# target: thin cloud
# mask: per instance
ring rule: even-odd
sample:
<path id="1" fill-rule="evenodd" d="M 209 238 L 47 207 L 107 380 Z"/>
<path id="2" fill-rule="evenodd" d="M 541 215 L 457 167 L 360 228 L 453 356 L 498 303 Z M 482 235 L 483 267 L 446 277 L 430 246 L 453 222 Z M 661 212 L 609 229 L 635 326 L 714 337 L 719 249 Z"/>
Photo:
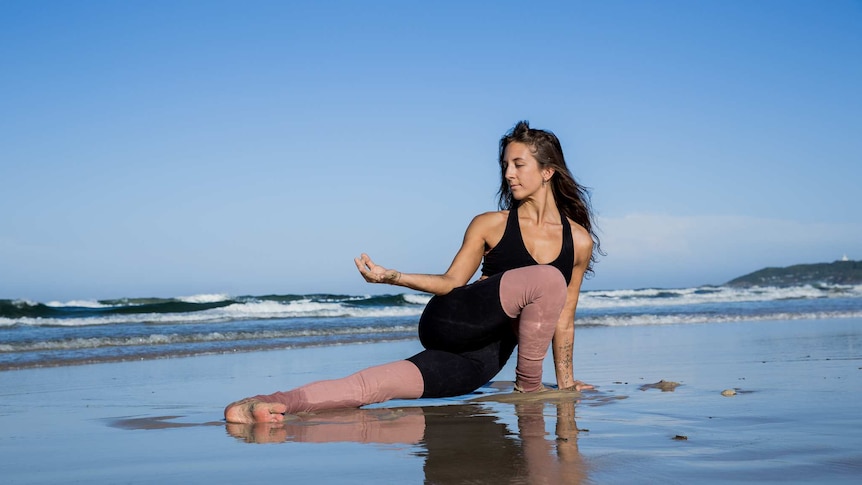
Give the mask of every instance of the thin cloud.
<path id="1" fill-rule="evenodd" d="M 783 266 L 802 263 L 829 262 L 839 259 L 845 254 L 852 259 L 862 259 L 862 223 L 808 222 L 734 215 L 681 216 L 651 213 L 633 213 L 620 217 L 603 217 L 598 221 L 601 228 L 602 245 L 607 254 L 597 267 L 597 282 L 603 287 L 634 287 L 718 284 L 739 275 L 768 266 Z"/>

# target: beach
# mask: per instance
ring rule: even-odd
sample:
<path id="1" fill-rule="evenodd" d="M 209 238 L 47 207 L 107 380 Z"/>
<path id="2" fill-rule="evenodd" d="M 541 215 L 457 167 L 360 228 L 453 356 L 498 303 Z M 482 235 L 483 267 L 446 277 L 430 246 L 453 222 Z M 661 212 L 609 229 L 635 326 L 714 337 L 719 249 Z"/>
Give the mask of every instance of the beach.
<path id="1" fill-rule="evenodd" d="M 286 389 L 314 380 L 340 377 L 363 367 L 410 356 L 421 348 L 416 340 L 340 345 L 0 371 L 0 465 L 5 483 L 218 483 L 272 480 L 290 483 L 744 483 L 756 482 L 856 483 L 862 475 L 862 423 L 857 404 L 862 396 L 862 318 L 836 318 L 580 328 L 576 334 L 575 375 L 597 386 L 594 391 L 537 395 L 512 402 L 508 390 L 514 376 L 513 361 L 479 394 L 462 398 L 389 402 L 360 409 L 300 416 L 281 425 L 236 426 L 224 424 L 222 410 L 227 403 L 249 395 Z M 552 383 L 551 358 L 545 361 L 545 382 Z"/>

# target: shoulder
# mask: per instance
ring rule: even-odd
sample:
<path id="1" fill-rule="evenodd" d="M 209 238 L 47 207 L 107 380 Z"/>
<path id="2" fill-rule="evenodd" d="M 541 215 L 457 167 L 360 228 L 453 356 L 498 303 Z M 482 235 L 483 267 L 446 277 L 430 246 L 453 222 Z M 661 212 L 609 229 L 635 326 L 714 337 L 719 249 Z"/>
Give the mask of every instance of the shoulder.
<path id="1" fill-rule="evenodd" d="M 576 258 L 576 264 L 585 257 L 588 262 L 592 254 L 594 242 L 590 233 L 583 227 L 570 219 L 568 219 L 569 224 L 570 224 Z"/>
<path id="2" fill-rule="evenodd" d="M 493 211 L 482 213 L 474 217 L 470 225 L 472 227 L 490 229 L 497 228 L 500 224 L 505 225 L 507 221 L 509 212 L 507 209 L 502 211 Z"/>
<path id="3" fill-rule="evenodd" d="M 485 247 L 494 247 L 499 241 L 505 229 L 509 211 L 493 211 L 480 214 L 474 217 L 467 229 L 466 238 L 471 239 L 480 240 Z"/>

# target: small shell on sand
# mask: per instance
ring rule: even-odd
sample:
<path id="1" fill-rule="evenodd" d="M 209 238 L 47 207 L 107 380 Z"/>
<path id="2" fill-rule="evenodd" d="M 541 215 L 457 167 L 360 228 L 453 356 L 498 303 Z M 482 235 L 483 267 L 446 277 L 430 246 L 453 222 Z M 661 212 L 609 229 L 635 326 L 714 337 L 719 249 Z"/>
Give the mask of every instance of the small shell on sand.
<path id="1" fill-rule="evenodd" d="M 734 396 L 738 393 L 734 390 L 732 389 L 726 389 L 721 392 L 721 396 L 722 395 L 727 397 Z"/>

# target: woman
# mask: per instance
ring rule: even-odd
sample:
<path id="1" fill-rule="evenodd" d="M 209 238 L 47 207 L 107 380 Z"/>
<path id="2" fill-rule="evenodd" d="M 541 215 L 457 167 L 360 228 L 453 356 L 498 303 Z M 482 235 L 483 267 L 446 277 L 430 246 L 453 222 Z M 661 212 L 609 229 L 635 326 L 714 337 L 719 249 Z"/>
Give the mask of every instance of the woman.
<path id="1" fill-rule="evenodd" d="M 560 142 L 552 132 L 533 129 L 523 120 L 501 139 L 499 157 L 501 170 L 500 211 L 480 214 L 469 224 L 461 247 L 447 271 L 441 275 L 409 274 L 375 264 L 365 253 L 354 262 L 367 282 L 402 286 L 436 295 L 427 304 L 419 323 L 419 336 L 425 350 L 409 359 L 372 367 L 342 379 L 315 382 L 290 391 L 251 397 L 231 404 L 224 410 L 227 422 L 283 422 L 284 414 L 357 406 L 398 398 L 441 397 L 465 394 L 478 388 L 498 373 L 518 346 L 515 389 L 521 392 L 541 391 L 542 363 L 551 341 L 558 388 L 580 390 L 593 387 L 574 379 L 572 369 L 575 313 L 583 277 L 591 272 L 599 248 L 586 191 L 574 180 L 565 163 Z M 482 262 L 482 276 L 477 282 L 467 284 Z"/>

